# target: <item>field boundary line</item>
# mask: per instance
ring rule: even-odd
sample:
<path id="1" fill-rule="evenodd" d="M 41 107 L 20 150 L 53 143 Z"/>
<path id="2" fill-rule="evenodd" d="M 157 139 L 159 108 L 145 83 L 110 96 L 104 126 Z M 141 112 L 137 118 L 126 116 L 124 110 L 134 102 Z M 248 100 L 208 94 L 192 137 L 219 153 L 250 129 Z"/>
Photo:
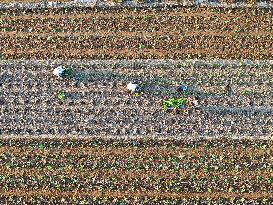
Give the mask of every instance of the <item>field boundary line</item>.
<path id="1" fill-rule="evenodd" d="M 264 2 L 254 4 L 238 3 L 231 4 L 210 2 L 207 0 L 197 0 L 193 3 L 189 2 L 188 0 L 184 0 L 184 1 L 180 3 L 174 2 L 150 3 L 135 3 L 137 2 L 131 3 L 124 3 L 121 5 L 116 5 L 109 2 L 105 2 L 101 0 L 75 0 L 70 2 L 65 2 L 50 1 L 46 3 L 42 2 L 38 3 L 0 3 L 0 9 L 28 9 L 51 8 L 59 8 L 82 7 L 88 7 L 108 9 L 117 8 L 149 8 L 154 7 L 177 6 L 200 6 L 209 7 L 232 8 L 273 8 L 273 4 Z"/>

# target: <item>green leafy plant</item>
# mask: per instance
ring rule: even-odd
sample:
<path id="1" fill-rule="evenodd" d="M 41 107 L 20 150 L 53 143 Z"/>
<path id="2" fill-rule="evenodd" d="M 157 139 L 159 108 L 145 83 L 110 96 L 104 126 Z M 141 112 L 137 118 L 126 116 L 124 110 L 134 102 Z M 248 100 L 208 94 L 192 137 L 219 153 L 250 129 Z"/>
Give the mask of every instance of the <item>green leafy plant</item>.
<path id="1" fill-rule="evenodd" d="M 245 96 L 249 94 L 250 92 L 247 90 L 243 90 L 242 93 L 243 96 Z"/>
<path id="2" fill-rule="evenodd" d="M 64 91 L 60 91 L 58 94 L 58 98 L 63 102 L 65 98 L 65 94 Z"/>
<path id="3" fill-rule="evenodd" d="M 145 47 L 145 45 L 141 43 L 139 45 L 139 49 L 144 49 Z"/>
<path id="4" fill-rule="evenodd" d="M 165 101 L 163 103 L 163 108 L 166 109 L 176 109 L 184 107 L 186 103 L 186 100 L 182 98 L 177 99 L 173 98 L 169 99 L 171 100 Z"/>

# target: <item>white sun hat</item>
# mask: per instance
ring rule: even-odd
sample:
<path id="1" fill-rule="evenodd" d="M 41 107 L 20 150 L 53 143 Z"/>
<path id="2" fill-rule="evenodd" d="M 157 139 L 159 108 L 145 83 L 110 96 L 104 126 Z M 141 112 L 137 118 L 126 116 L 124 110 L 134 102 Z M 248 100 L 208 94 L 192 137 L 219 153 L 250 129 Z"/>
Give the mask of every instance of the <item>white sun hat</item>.
<path id="1" fill-rule="evenodd" d="M 65 70 L 61 67 L 63 66 L 58 66 L 58 67 L 54 69 L 53 74 L 58 77 L 61 78 L 64 71 Z"/>
<path id="2" fill-rule="evenodd" d="M 133 92 L 135 92 L 139 90 L 139 85 L 136 83 L 134 83 L 130 82 L 127 86 L 128 90 L 129 90 Z"/>

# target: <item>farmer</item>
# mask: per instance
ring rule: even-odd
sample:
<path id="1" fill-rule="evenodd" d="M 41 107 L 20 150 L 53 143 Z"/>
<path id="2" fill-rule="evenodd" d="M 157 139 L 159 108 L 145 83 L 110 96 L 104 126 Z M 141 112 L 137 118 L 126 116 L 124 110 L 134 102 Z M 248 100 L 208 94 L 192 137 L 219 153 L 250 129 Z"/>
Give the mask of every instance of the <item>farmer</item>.
<path id="1" fill-rule="evenodd" d="M 58 78 L 62 78 L 64 75 L 65 69 L 62 68 L 62 66 L 58 66 L 58 67 L 54 69 L 53 74 L 54 75 L 58 77 Z"/>
<path id="2" fill-rule="evenodd" d="M 177 90 L 179 92 L 184 92 L 188 90 L 188 88 L 186 84 L 183 84 L 179 86 Z"/>
<path id="3" fill-rule="evenodd" d="M 232 91 L 230 84 L 230 82 L 228 82 L 228 83 L 225 87 L 225 89 L 226 93 L 230 96 Z"/>
<path id="4" fill-rule="evenodd" d="M 129 82 L 131 83 L 127 84 L 127 89 L 132 93 L 136 93 L 140 92 L 140 87 L 138 83 L 134 81 L 135 82 Z"/>
<path id="5" fill-rule="evenodd" d="M 199 100 L 201 99 L 197 96 L 196 95 L 193 101 L 193 104 L 195 107 L 199 105 Z"/>

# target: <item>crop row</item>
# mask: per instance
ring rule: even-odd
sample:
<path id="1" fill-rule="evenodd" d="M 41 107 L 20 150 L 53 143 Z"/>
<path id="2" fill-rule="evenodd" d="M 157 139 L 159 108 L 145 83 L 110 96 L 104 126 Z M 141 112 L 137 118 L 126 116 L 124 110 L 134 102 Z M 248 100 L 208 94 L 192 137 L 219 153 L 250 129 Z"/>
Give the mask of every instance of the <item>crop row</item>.
<path id="1" fill-rule="evenodd" d="M 211 58 L 228 59 L 257 59 L 261 60 L 266 59 L 271 59 L 271 51 L 267 50 L 243 50 L 235 50 L 231 51 L 227 49 L 224 51 L 215 50 L 207 48 L 205 49 L 174 49 L 170 50 L 152 49 L 145 49 L 141 50 L 135 49 L 112 49 L 108 51 L 107 49 L 88 49 L 84 48 L 80 49 L 59 49 L 52 48 L 48 49 L 44 49 L 38 50 L 34 49 L 20 50 L 14 49 L 6 50 L 2 51 L 1 58 L 4 59 L 39 59 L 37 60 L 46 59 L 62 59 L 66 60 L 73 59 L 81 60 L 92 59 L 108 59 L 106 60 L 115 59 L 161 59 L 165 58 L 170 59 L 192 59 L 203 58 L 207 59 Z"/>
<path id="2" fill-rule="evenodd" d="M 81 150 L 90 149 L 90 152 L 96 152 L 91 149 L 103 150 L 108 150 L 115 149 L 119 150 L 125 148 L 133 150 L 141 150 L 145 153 L 145 149 L 149 150 L 153 152 L 159 148 L 167 155 L 169 154 L 169 150 L 175 152 L 180 150 L 190 154 L 193 150 L 198 150 L 205 153 L 205 150 L 213 150 L 217 149 L 229 151 L 235 151 L 237 146 L 238 150 L 242 146 L 246 151 L 246 148 L 251 149 L 250 154 L 260 153 L 259 150 L 266 150 L 270 147 L 272 142 L 267 140 L 263 140 L 231 139 L 223 138 L 211 140 L 206 139 L 192 140 L 188 138 L 182 140 L 168 139 L 151 139 L 151 138 L 132 140 L 119 140 L 94 137 L 96 138 L 84 139 L 71 138 L 65 139 L 58 139 L 53 140 L 45 138 L 41 139 L 33 138 L 24 139 L 24 140 L 14 138 L 14 139 L 1 138 L 0 145 L 2 151 L 6 150 L 21 149 L 27 149 L 31 148 L 36 151 L 45 149 L 53 149 L 60 150 L 64 149 L 75 152 L 79 146 Z"/>
<path id="3" fill-rule="evenodd" d="M 218 192 L 227 193 L 247 193 L 256 192 L 258 193 L 263 191 L 270 192 L 272 191 L 272 186 L 273 178 L 258 175 L 249 177 L 245 174 L 239 177 L 231 175 L 232 179 L 215 176 L 210 178 L 208 177 L 203 177 L 197 178 L 193 175 L 186 177 L 182 176 L 178 177 L 170 177 L 166 178 L 159 175 L 155 178 L 147 173 L 142 173 L 141 176 L 128 177 L 122 170 L 118 171 L 126 176 L 117 177 L 118 173 L 114 174 L 112 173 L 108 176 L 95 176 L 92 172 L 88 171 L 85 175 L 80 176 L 74 175 L 77 173 L 72 173 L 67 176 L 63 174 L 56 176 L 49 171 L 48 174 L 38 173 L 40 171 L 29 173 L 27 174 L 29 175 L 16 173 L 15 175 L 11 175 L 8 173 L 1 177 L 0 182 L 1 187 L 3 187 L 1 191 L 3 192 L 20 190 L 25 189 L 25 191 L 39 191 L 43 190 L 62 191 L 66 192 L 75 190 L 89 192 L 96 192 L 96 191 L 108 193 L 115 192 L 126 192 L 130 191 L 140 193 L 144 193 L 150 190 L 154 190 L 154 193 L 163 192 L 178 194 L 187 192 L 194 193 Z"/>
<path id="4" fill-rule="evenodd" d="M 229 16 L 226 14 L 222 14 L 218 16 L 206 16 L 199 11 L 190 14 L 194 16 L 182 14 L 158 13 L 157 15 L 148 12 L 145 16 L 138 16 L 139 14 L 132 16 L 124 16 L 123 18 L 112 16 L 98 16 L 95 14 L 88 14 L 84 16 L 79 15 L 75 16 L 42 16 L 38 18 L 16 19 L 1 18 L 0 31 L 5 32 L 9 31 L 26 32 L 30 33 L 37 32 L 47 33 L 52 32 L 52 33 L 61 32 L 67 33 L 70 32 L 92 32 L 97 31 L 112 32 L 116 31 L 125 32 L 163 32 L 168 33 L 169 31 L 173 32 L 196 31 L 220 31 L 240 33 L 255 31 L 257 33 L 269 32 L 272 31 L 272 20 L 267 16 L 260 17 L 257 19 L 253 19 L 250 17 L 244 16 L 237 17 Z"/>
<path id="5" fill-rule="evenodd" d="M 107 9 L 103 8 L 81 7 L 60 8 L 32 9 L 25 10 L 23 9 L 17 10 L 11 9 L 13 10 L 0 10 L 1 13 L 4 17 L 9 16 L 24 16 L 37 15 L 62 14 L 71 16 L 77 14 L 83 14 L 95 12 L 100 15 L 103 14 L 108 14 L 115 13 L 116 16 L 126 16 L 140 13 L 142 15 L 148 11 L 159 12 L 165 15 L 165 13 L 171 11 L 185 13 L 195 11 L 212 11 L 219 15 L 221 13 L 228 13 L 228 15 L 238 15 L 238 14 L 255 18 L 263 16 L 266 14 L 272 15 L 272 8 L 246 8 L 248 7 L 242 8 L 236 8 L 214 7 L 207 7 L 183 6 L 179 6 L 168 6 L 152 8 L 146 8 L 142 9 L 138 8 L 115 8 Z M 207 15 L 209 14 L 204 14 Z"/>
<path id="6" fill-rule="evenodd" d="M 217 199 L 202 196 L 198 195 L 192 198 L 188 196 L 176 198 L 174 197 L 157 197 L 159 196 L 151 197 L 134 197 L 130 196 L 122 197 L 120 194 L 114 197 L 106 196 L 83 196 L 74 194 L 73 198 L 69 194 L 64 194 L 56 196 L 42 196 L 38 194 L 35 196 L 26 195 L 22 196 L 5 196 L 0 197 L 0 202 L 4 203 L 15 204 L 26 204 L 32 202 L 39 204 L 44 204 L 42 203 L 51 204 L 56 204 L 60 203 L 69 204 L 87 204 L 102 205 L 100 204 L 109 205 L 159 205 L 184 205 L 201 204 L 203 203 L 211 205 L 231 205 L 236 204 L 241 205 L 245 204 L 262 205 L 273 203 L 272 197 L 268 198 L 259 197 L 252 199 L 241 197 L 229 197 L 223 195 Z"/>
<path id="7" fill-rule="evenodd" d="M 1 51 L 13 49 L 17 49 L 22 51 L 30 49 L 34 49 L 41 50 L 46 48 L 50 50 L 57 49 L 55 50 L 65 49 L 63 50 L 81 49 L 86 48 L 87 51 L 91 49 L 106 49 L 110 50 L 121 49 L 132 49 L 132 51 L 140 49 L 141 46 L 146 49 L 155 49 L 159 51 L 169 50 L 188 49 L 205 49 L 208 47 L 212 50 L 216 50 L 218 49 L 222 51 L 233 50 L 238 50 L 246 48 L 248 52 L 257 52 L 266 51 L 270 52 L 272 48 L 271 47 L 272 41 L 270 36 L 262 37 L 249 37 L 249 38 L 229 36 L 211 36 L 206 34 L 199 36 L 185 36 L 181 37 L 175 35 L 151 37 L 147 36 L 132 37 L 128 36 L 115 36 L 117 35 L 104 36 L 84 35 L 79 37 L 65 36 L 67 37 L 59 36 L 47 36 L 43 37 L 39 36 L 32 36 L 32 35 L 21 37 L 11 35 L 6 37 L 2 36 L 0 39 L 4 46 Z M 259 45 L 259 50 L 254 46 Z M 241 45 L 237 46 L 239 42 Z"/>
<path id="8" fill-rule="evenodd" d="M 196 93 L 208 99 L 210 105 L 215 105 L 220 102 L 228 104 L 232 103 L 235 106 L 240 106 L 244 101 L 252 100 L 257 105 L 270 105 L 271 91 L 272 84 L 271 77 L 271 68 L 237 68 L 239 69 L 225 68 L 220 69 L 184 67 L 169 69 L 152 68 L 147 70 L 141 69 L 132 72 L 128 69 L 119 68 L 112 70 L 104 71 L 103 68 L 96 70 L 86 67 L 81 71 L 75 66 L 75 79 L 71 79 L 61 82 L 51 79 L 49 72 L 50 68 L 46 67 L 41 69 L 49 71 L 41 72 L 30 71 L 31 65 L 26 68 L 20 68 L 17 72 L 15 67 L 13 68 L 14 76 L 8 70 L 2 74 L 1 81 L 3 89 L 2 95 L 11 99 L 10 103 L 15 101 L 20 104 L 27 100 L 31 102 L 38 97 L 42 100 L 46 100 L 49 96 L 62 89 L 66 91 L 68 98 L 75 102 L 81 100 L 88 104 L 93 102 L 98 105 L 121 105 L 122 100 L 121 97 L 126 93 L 124 88 L 128 81 L 136 79 L 146 83 L 143 95 L 156 103 L 162 98 L 172 95 L 178 95 L 175 91 L 176 87 L 180 82 L 185 80 L 193 83 L 194 86 L 191 92 Z M 138 101 L 136 97 L 132 97 L 126 105 L 132 105 Z M 232 93 L 227 93 L 225 87 L 230 82 Z M 113 104 L 107 102 L 111 96 Z M 34 97 L 29 96 L 30 92 Z M 121 101 L 117 104 L 113 102 Z M 144 99 L 143 106 L 146 99 Z"/>
<path id="9" fill-rule="evenodd" d="M 91 171 L 102 174 L 104 172 L 115 174 L 117 169 L 122 170 L 129 175 L 132 172 L 147 172 L 151 173 L 157 171 L 168 173 L 171 175 L 183 174 L 188 175 L 184 172 L 188 170 L 193 174 L 201 176 L 205 173 L 213 173 L 225 176 L 227 171 L 236 175 L 240 172 L 240 174 L 259 169 L 258 175 L 267 172 L 273 171 L 272 162 L 271 163 L 272 150 L 267 150 L 267 153 L 264 150 L 246 149 L 243 153 L 241 149 L 236 149 L 236 151 L 223 150 L 214 150 L 215 153 L 207 149 L 206 154 L 201 154 L 198 151 L 194 152 L 190 149 L 189 152 L 193 152 L 191 157 L 189 154 L 182 154 L 186 149 L 174 152 L 167 150 L 167 154 L 162 153 L 161 149 L 155 149 L 151 151 L 147 150 L 139 150 L 121 149 L 116 151 L 114 148 L 109 150 L 91 149 L 84 149 L 84 151 L 76 153 L 73 149 L 66 149 L 71 153 L 65 153 L 59 150 L 50 150 L 53 154 L 44 153 L 42 143 L 40 148 L 35 150 L 36 154 L 31 153 L 35 149 L 27 149 L 24 157 L 20 156 L 23 149 L 12 149 L 13 153 L 8 153 L 6 152 L 0 155 L 2 169 L 14 169 L 15 172 L 21 173 L 20 169 L 31 169 L 33 171 L 38 168 L 41 173 L 47 172 L 49 168 L 56 173 L 61 170 L 71 171 L 71 168 L 76 169 L 79 165 L 82 171 L 86 172 Z M 152 151 L 159 151 L 160 153 L 155 156 L 152 155 Z M 117 161 L 122 161 L 122 163 L 127 165 L 124 167 L 120 167 L 120 163 Z M 260 151 L 256 154 L 251 154 L 250 151 Z M 126 156 L 122 156 L 123 153 L 127 153 Z M 235 157 L 234 154 L 240 155 Z M 225 156 L 221 156 L 224 152 Z M 93 154 L 89 153 L 96 152 Z"/>

